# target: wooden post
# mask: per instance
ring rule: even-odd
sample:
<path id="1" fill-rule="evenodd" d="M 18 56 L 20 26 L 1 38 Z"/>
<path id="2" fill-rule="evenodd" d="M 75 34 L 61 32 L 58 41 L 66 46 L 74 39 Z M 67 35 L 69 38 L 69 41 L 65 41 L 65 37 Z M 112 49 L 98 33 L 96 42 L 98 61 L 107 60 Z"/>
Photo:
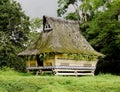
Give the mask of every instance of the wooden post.
<path id="1" fill-rule="evenodd" d="M 76 78 L 77 76 L 77 70 L 74 71 Z"/>
<path id="2" fill-rule="evenodd" d="M 40 72 L 41 75 L 42 71 L 43 70 L 38 70 L 37 72 L 36 70 L 36 75 L 39 75 Z"/>

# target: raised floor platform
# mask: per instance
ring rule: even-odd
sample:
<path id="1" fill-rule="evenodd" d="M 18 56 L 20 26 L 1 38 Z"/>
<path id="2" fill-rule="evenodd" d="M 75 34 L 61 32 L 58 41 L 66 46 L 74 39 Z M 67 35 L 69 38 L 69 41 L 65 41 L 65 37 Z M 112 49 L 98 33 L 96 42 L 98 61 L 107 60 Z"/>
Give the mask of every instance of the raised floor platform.
<path id="1" fill-rule="evenodd" d="M 44 72 L 51 71 L 55 74 L 53 75 L 68 75 L 71 76 L 69 75 L 73 76 L 72 75 L 76 76 L 83 75 L 94 75 L 95 67 L 90 66 L 90 67 L 83 66 L 85 67 L 81 66 L 41 66 L 39 67 L 27 67 L 28 72 L 29 71 L 33 70 L 36 71 L 36 75 L 40 74 Z"/>

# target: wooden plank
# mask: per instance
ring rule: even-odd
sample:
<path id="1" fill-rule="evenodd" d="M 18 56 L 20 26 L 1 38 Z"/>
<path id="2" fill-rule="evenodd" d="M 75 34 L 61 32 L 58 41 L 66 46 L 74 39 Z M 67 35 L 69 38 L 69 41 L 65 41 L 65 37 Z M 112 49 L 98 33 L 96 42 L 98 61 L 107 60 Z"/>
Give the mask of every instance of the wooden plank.
<path id="1" fill-rule="evenodd" d="M 94 75 L 94 71 L 92 70 L 72 70 L 60 69 L 56 69 L 54 71 L 56 76 L 57 75 L 69 75 L 67 76 L 72 75 L 76 76 L 81 75 Z"/>
<path id="2" fill-rule="evenodd" d="M 57 72 L 61 71 L 65 72 L 63 71 L 75 71 L 79 72 L 84 71 L 94 71 L 92 70 L 72 70 L 68 69 L 70 70 L 64 69 L 55 69 L 52 71 L 59 71 Z"/>
<path id="3" fill-rule="evenodd" d="M 89 67 L 77 66 L 45 66 L 41 67 L 27 67 L 27 70 L 31 70 L 42 69 L 74 69 L 85 70 L 89 69 L 87 70 L 92 70 L 96 68 L 94 67 Z"/>
<path id="4" fill-rule="evenodd" d="M 55 66 L 54 70 L 55 69 L 82 69 L 80 70 L 84 69 L 83 70 L 87 69 L 91 69 L 92 70 L 96 68 L 92 66 L 91 67 L 81 66 Z"/>
<path id="5" fill-rule="evenodd" d="M 92 73 L 57 73 L 54 75 L 72 75 L 76 76 L 81 75 L 95 75 Z"/>
<path id="6" fill-rule="evenodd" d="M 74 73 L 57 73 L 54 75 L 77 75 Z"/>

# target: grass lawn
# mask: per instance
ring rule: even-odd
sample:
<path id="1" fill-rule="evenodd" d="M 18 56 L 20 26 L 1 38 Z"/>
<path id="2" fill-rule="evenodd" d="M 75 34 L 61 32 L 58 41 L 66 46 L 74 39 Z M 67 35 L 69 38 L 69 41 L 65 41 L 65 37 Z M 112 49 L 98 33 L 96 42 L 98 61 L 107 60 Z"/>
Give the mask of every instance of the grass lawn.
<path id="1" fill-rule="evenodd" d="M 12 71 L 5 71 L 7 72 L 0 71 L 0 92 L 120 92 L 120 77 L 106 74 L 108 75 L 91 76 L 74 77 L 70 77 L 54 76 L 35 76 L 28 74 L 19 73 Z"/>

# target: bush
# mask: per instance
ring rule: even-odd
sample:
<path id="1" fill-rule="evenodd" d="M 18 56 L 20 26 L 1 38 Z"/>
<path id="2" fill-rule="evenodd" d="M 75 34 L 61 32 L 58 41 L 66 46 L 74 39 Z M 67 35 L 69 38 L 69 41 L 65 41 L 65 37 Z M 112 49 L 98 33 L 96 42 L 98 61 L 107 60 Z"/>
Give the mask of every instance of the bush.
<path id="1" fill-rule="evenodd" d="M 116 60 L 109 58 L 111 57 L 105 56 L 107 57 L 101 58 L 99 59 L 96 65 L 95 75 L 98 75 L 100 73 L 105 73 L 103 74 L 109 73 L 117 75 L 120 75 L 120 60 Z"/>
<path id="2" fill-rule="evenodd" d="M 7 67 L 15 69 L 16 71 L 20 71 L 25 72 L 26 71 L 26 67 L 25 60 L 24 60 L 21 58 L 17 57 L 17 58 L 13 60 L 9 60 L 8 62 L 8 60 L 4 60 L 0 61 L 0 68 Z"/>

